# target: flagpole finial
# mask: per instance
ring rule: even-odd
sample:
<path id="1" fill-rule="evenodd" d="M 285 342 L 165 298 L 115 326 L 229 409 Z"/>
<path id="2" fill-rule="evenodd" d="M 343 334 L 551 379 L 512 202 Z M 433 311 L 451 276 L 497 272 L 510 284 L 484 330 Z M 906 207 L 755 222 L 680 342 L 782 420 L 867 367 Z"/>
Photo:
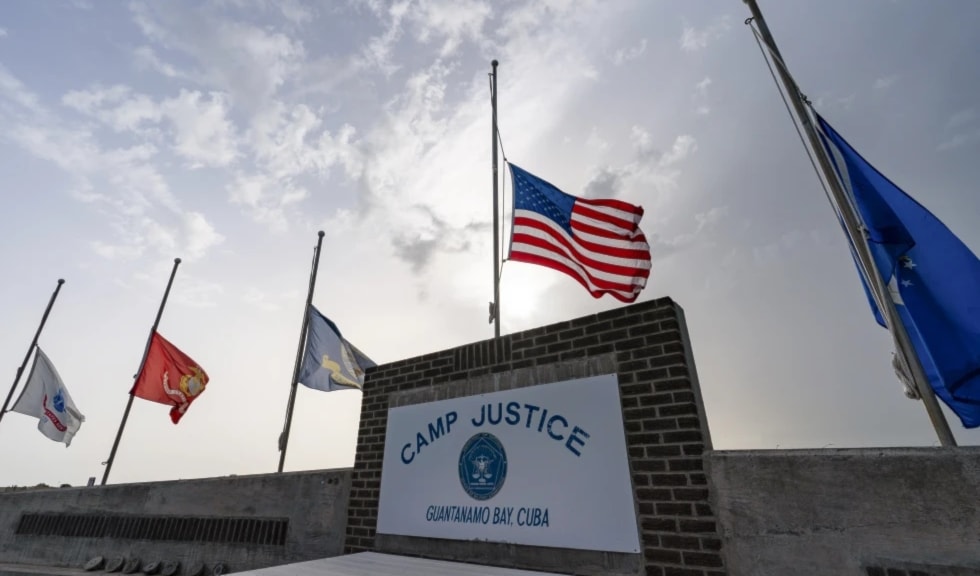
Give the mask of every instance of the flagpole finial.
<path id="1" fill-rule="evenodd" d="M 322 238 L 325 234 L 325 232 L 321 230 L 319 231 L 318 232 L 318 237 Z"/>
<path id="2" fill-rule="evenodd" d="M 497 60 L 495 58 L 491 63 L 492 67 L 496 68 L 498 65 L 499 64 Z"/>
<path id="3" fill-rule="evenodd" d="M 179 258 L 175 258 L 175 261 L 174 259 L 175 264 L 180 264 L 182 260 L 178 257 Z"/>
<path id="4" fill-rule="evenodd" d="M 64 284 L 66 280 L 59 278 L 57 282 L 60 285 Z"/>

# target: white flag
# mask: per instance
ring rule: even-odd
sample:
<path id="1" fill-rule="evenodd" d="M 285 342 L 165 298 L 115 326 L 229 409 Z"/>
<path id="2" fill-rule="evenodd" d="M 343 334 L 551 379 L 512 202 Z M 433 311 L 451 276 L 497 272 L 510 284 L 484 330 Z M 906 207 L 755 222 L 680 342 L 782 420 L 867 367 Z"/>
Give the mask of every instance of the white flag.
<path id="1" fill-rule="evenodd" d="M 73 437 L 78 431 L 85 418 L 77 409 L 57 371 L 42 350 L 38 347 L 27 383 L 20 396 L 11 411 L 39 418 L 38 428 L 46 437 L 58 442 L 64 442 L 68 447 Z"/>

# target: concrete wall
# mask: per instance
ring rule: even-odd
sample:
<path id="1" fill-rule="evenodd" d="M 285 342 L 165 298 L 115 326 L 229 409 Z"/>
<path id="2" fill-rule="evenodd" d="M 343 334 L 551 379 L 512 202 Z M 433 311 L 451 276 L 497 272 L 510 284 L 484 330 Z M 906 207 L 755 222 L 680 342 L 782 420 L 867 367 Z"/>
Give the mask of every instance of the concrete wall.
<path id="1" fill-rule="evenodd" d="M 750 451 L 714 452 L 707 455 L 710 486 L 721 533 L 726 566 L 731 576 L 792 574 L 796 576 L 853 575 L 886 576 L 910 574 L 944 576 L 980 574 L 980 448 L 904 448 L 870 449 Z"/>
<path id="2" fill-rule="evenodd" d="M 671 299 L 663 298 L 531 330 L 381 366 L 369 371 L 365 381 L 347 527 L 346 552 L 372 551 L 407 554 L 517 568 L 580 574 L 643 574 L 653 576 L 719 576 L 724 574 L 713 512 L 710 506 L 701 457 L 710 440 L 682 310 Z M 643 554 L 618 554 L 477 542 L 413 538 L 375 533 L 388 408 L 395 406 L 552 382 L 610 372 L 618 375 L 636 507 L 643 548 Z"/>
<path id="3" fill-rule="evenodd" d="M 231 571 L 237 571 L 342 554 L 350 483 L 350 470 L 327 470 L 319 471 L 73 488 L 48 489 L 0 493 L 0 563 L 11 563 L 79 567 L 93 556 L 139 558 L 145 562 L 179 560 L 185 567 L 200 561 L 209 566 L 222 561 Z"/>

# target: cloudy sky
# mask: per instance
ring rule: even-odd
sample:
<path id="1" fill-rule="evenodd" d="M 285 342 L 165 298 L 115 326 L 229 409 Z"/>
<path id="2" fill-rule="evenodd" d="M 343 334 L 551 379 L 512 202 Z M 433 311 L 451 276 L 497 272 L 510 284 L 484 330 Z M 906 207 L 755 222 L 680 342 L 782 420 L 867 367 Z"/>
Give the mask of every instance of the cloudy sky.
<path id="1" fill-rule="evenodd" d="M 177 427 L 164 406 L 136 400 L 110 482 L 274 472 L 316 231 L 326 231 L 315 302 L 363 351 L 382 363 L 492 337 L 487 318 L 492 263 L 489 67 L 499 59 L 499 120 L 507 159 L 573 193 L 614 196 L 644 206 L 643 230 L 653 239 L 653 270 L 642 300 L 670 295 L 686 312 L 716 449 L 921 445 L 937 442 L 921 404 L 905 398 L 890 365 L 890 337 L 874 323 L 844 241 L 748 27 L 743 2 L 405 0 L 108 2 L 55 0 L 0 5 L 0 180 L 2 187 L 0 262 L 0 361 L 5 395 L 59 276 L 67 279 L 40 341 L 87 419 L 69 449 L 40 435 L 29 417 L 9 413 L 0 424 L 0 485 L 81 483 L 102 473 L 174 257 L 183 258 L 159 331 L 206 367 L 212 383 Z M 980 162 L 980 73 L 974 60 L 980 40 L 980 4 L 943 0 L 924 5 L 912 0 L 768 1 L 761 5 L 795 77 L 823 115 L 873 163 L 937 214 L 976 251 L 980 251 Z M 300 388 L 287 467 L 292 470 L 351 466 L 361 399 L 357 391 L 322 393 Z M 501 286 L 504 334 L 616 307 L 613 299 L 593 300 L 576 282 L 548 269 L 506 263 Z M 980 441 L 950 417 L 962 445 Z"/>

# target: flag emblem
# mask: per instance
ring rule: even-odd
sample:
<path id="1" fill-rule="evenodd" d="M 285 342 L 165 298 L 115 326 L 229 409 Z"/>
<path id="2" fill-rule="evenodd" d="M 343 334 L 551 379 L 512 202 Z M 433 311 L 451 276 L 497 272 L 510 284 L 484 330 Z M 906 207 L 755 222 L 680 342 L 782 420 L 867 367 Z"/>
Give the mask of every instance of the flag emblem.
<path id="1" fill-rule="evenodd" d="M 63 424 L 56 414 L 52 413 L 48 406 L 48 398 L 46 394 L 43 398 L 42 404 L 45 415 L 56 430 L 63 433 L 67 430 L 67 426 Z M 63 402 L 60 409 L 56 403 L 55 410 L 61 413 L 64 412 Z M 54 399 L 58 399 L 57 395 Z"/>
<path id="2" fill-rule="evenodd" d="M 358 366 L 348 343 L 345 341 L 341 343 L 341 359 L 343 363 L 343 368 L 335 361 L 330 358 L 329 354 L 324 354 L 322 358 L 321 367 L 330 371 L 330 377 L 339 384 L 360 388 L 363 382 L 364 371 Z M 352 374 L 353 378 L 347 376 L 347 374 Z"/>
<path id="3" fill-rule="evenodd" d="M 181 415 L 185 412 L 194 398 L 204 391 L 208 381 L 207 375 L 197 366 L 190 366 L 191 374 L 180 374 L 178 387 L 174 389 L 169 386 L 169 370 L 163 372 L 163 387 L 164 391 L 176 404 L 176 408 Z"/>
<path id="4" fill-rule="evenodd" d="M 59 388 L 56 394 L 53 399 L 53 401 L 56 411 L 60 413 L 65 413 L 65 405 L 63 389 Z"/>

